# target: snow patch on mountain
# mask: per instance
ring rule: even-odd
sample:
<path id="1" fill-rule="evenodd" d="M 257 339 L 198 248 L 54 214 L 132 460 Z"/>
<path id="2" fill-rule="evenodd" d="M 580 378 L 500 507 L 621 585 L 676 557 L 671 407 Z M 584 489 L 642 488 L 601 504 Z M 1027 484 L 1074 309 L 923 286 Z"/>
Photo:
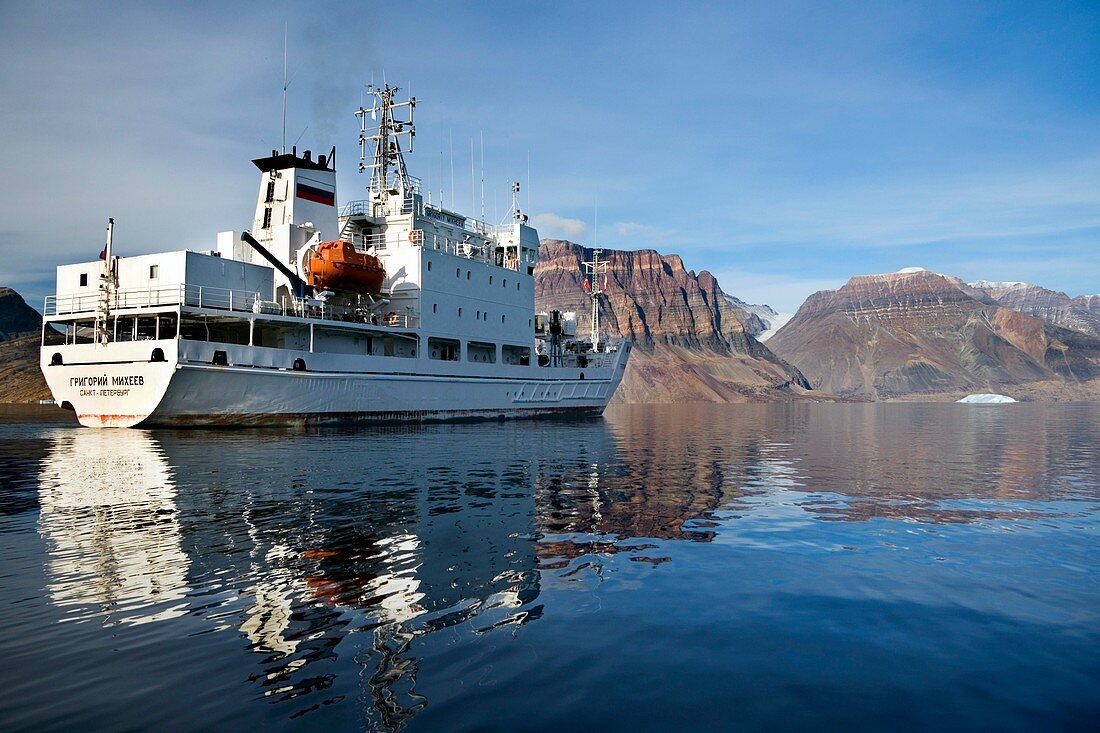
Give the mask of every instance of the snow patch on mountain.
<path id="1" fill-rule="evenodd" d="M 998 290 L 1025 287 L 1029 287 L 1028 283 L 1017 281 L 992 281 L 981 279 L 976 281 L 966 283 L 970 287 L 985 290 Z"/>

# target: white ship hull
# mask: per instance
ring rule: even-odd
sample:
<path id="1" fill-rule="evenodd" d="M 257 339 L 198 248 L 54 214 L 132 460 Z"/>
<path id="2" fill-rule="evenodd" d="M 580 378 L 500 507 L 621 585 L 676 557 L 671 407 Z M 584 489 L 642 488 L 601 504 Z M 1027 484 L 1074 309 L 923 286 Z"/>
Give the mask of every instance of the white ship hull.
<path id="1" fill-rule="evenodd" d="M 253 347 L 168 340 L 127 343 L 67 345 L 43 349 L 42 368 L 57 403 L 74 411 L 81 424 L 94 427 L 253 425 L 295 425 L 356 422 L 402 422 L 582 415 L 600 415 L 623 377 L 629 346 L 617 354 L 613 366 L 587 369 L 491 365 L 469 365 L 411 359 L 402 373 L 373 371 L 379 358 L 278 351 Z M 309 358 L 309 372 L 262 365 L 273 355 L 283 364 L 295 358 Z M 229 365 L 215 367 L 209 357 L 215 348 L 228 352 Z M 166 362 L 138 361 L 157 347 L 170 357 Z M 54 354 L 61 353 L 63 363 L 50 365 Z"/>

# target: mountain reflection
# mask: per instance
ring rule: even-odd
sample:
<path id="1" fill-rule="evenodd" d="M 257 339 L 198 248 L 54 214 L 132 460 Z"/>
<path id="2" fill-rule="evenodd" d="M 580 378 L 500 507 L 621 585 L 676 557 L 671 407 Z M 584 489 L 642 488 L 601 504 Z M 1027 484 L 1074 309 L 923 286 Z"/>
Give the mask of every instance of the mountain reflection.
<path id="1" fill-rule="evenodd" d="M 54 430 L 40 470 L 38 530 L 48 546 L 46 591 L 66 618 L 122 624 L 186 619 L 185 634 L 230 634 L 258 698 L 283 706 L 292 719 L 353 698 L 371 729 L 399 729 L 430 701 L 416 688 L 428 641 L 462 635 L 517 633 L 547 613 L 542 596 L 553 578 L 569 579 L 617 554 L 658 567 L 669 559 L 671 542 L 703 543 L 738 530 L 738 519 L 764 507 L 787 506 L 811 519 L 852 522 L 882 517 L 944 523 L 1026 517 L 1026 510 L 982 507 L 987 499 L 1052 500 L 1080 492 L 1072 473 L 1053 470 L 1088 445 L 1098 425 L 1051 430 L 1036 412 L 931 405 L 892 410 L 873 405 L 739 405 L 719 408 L 619 408 L 607 420 L 312 432 L 174 432 Z"/>

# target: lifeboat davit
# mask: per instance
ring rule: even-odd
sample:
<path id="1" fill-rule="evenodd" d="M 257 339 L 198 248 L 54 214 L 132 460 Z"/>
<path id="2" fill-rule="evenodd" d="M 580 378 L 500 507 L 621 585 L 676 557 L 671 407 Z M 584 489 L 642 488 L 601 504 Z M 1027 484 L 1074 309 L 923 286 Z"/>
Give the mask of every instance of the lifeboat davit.
<path id="1" fill-rule="evenodd" d="M 385 270 L 379 259 L 371 255 L 357 251 L 351 243 L 343 241 L 322 242 L 311 254 L 307 262 L 308 283 L 318 290 L 342 290 L 374 294 L 380 293 L 385 276 Z"/>

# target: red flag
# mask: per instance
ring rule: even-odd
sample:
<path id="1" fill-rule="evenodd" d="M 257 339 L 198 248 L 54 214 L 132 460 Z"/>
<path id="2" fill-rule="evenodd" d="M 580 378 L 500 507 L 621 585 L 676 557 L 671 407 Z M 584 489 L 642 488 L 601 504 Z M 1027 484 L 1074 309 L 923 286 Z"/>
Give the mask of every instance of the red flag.
<path id="1" fill-rule="evenodd" d="M 105 245 L 104 247 L 100 254 L 99 255 L 99 259 L 102 260 L 106 260 L 107 254 L 107 249 Z"/>
<path id="2" fill-rule="evenodd" d="M 590 283 L 588 279 L 587 278 L 583 280 L 583 287 L 586 292 L 590 292 Z"/>

